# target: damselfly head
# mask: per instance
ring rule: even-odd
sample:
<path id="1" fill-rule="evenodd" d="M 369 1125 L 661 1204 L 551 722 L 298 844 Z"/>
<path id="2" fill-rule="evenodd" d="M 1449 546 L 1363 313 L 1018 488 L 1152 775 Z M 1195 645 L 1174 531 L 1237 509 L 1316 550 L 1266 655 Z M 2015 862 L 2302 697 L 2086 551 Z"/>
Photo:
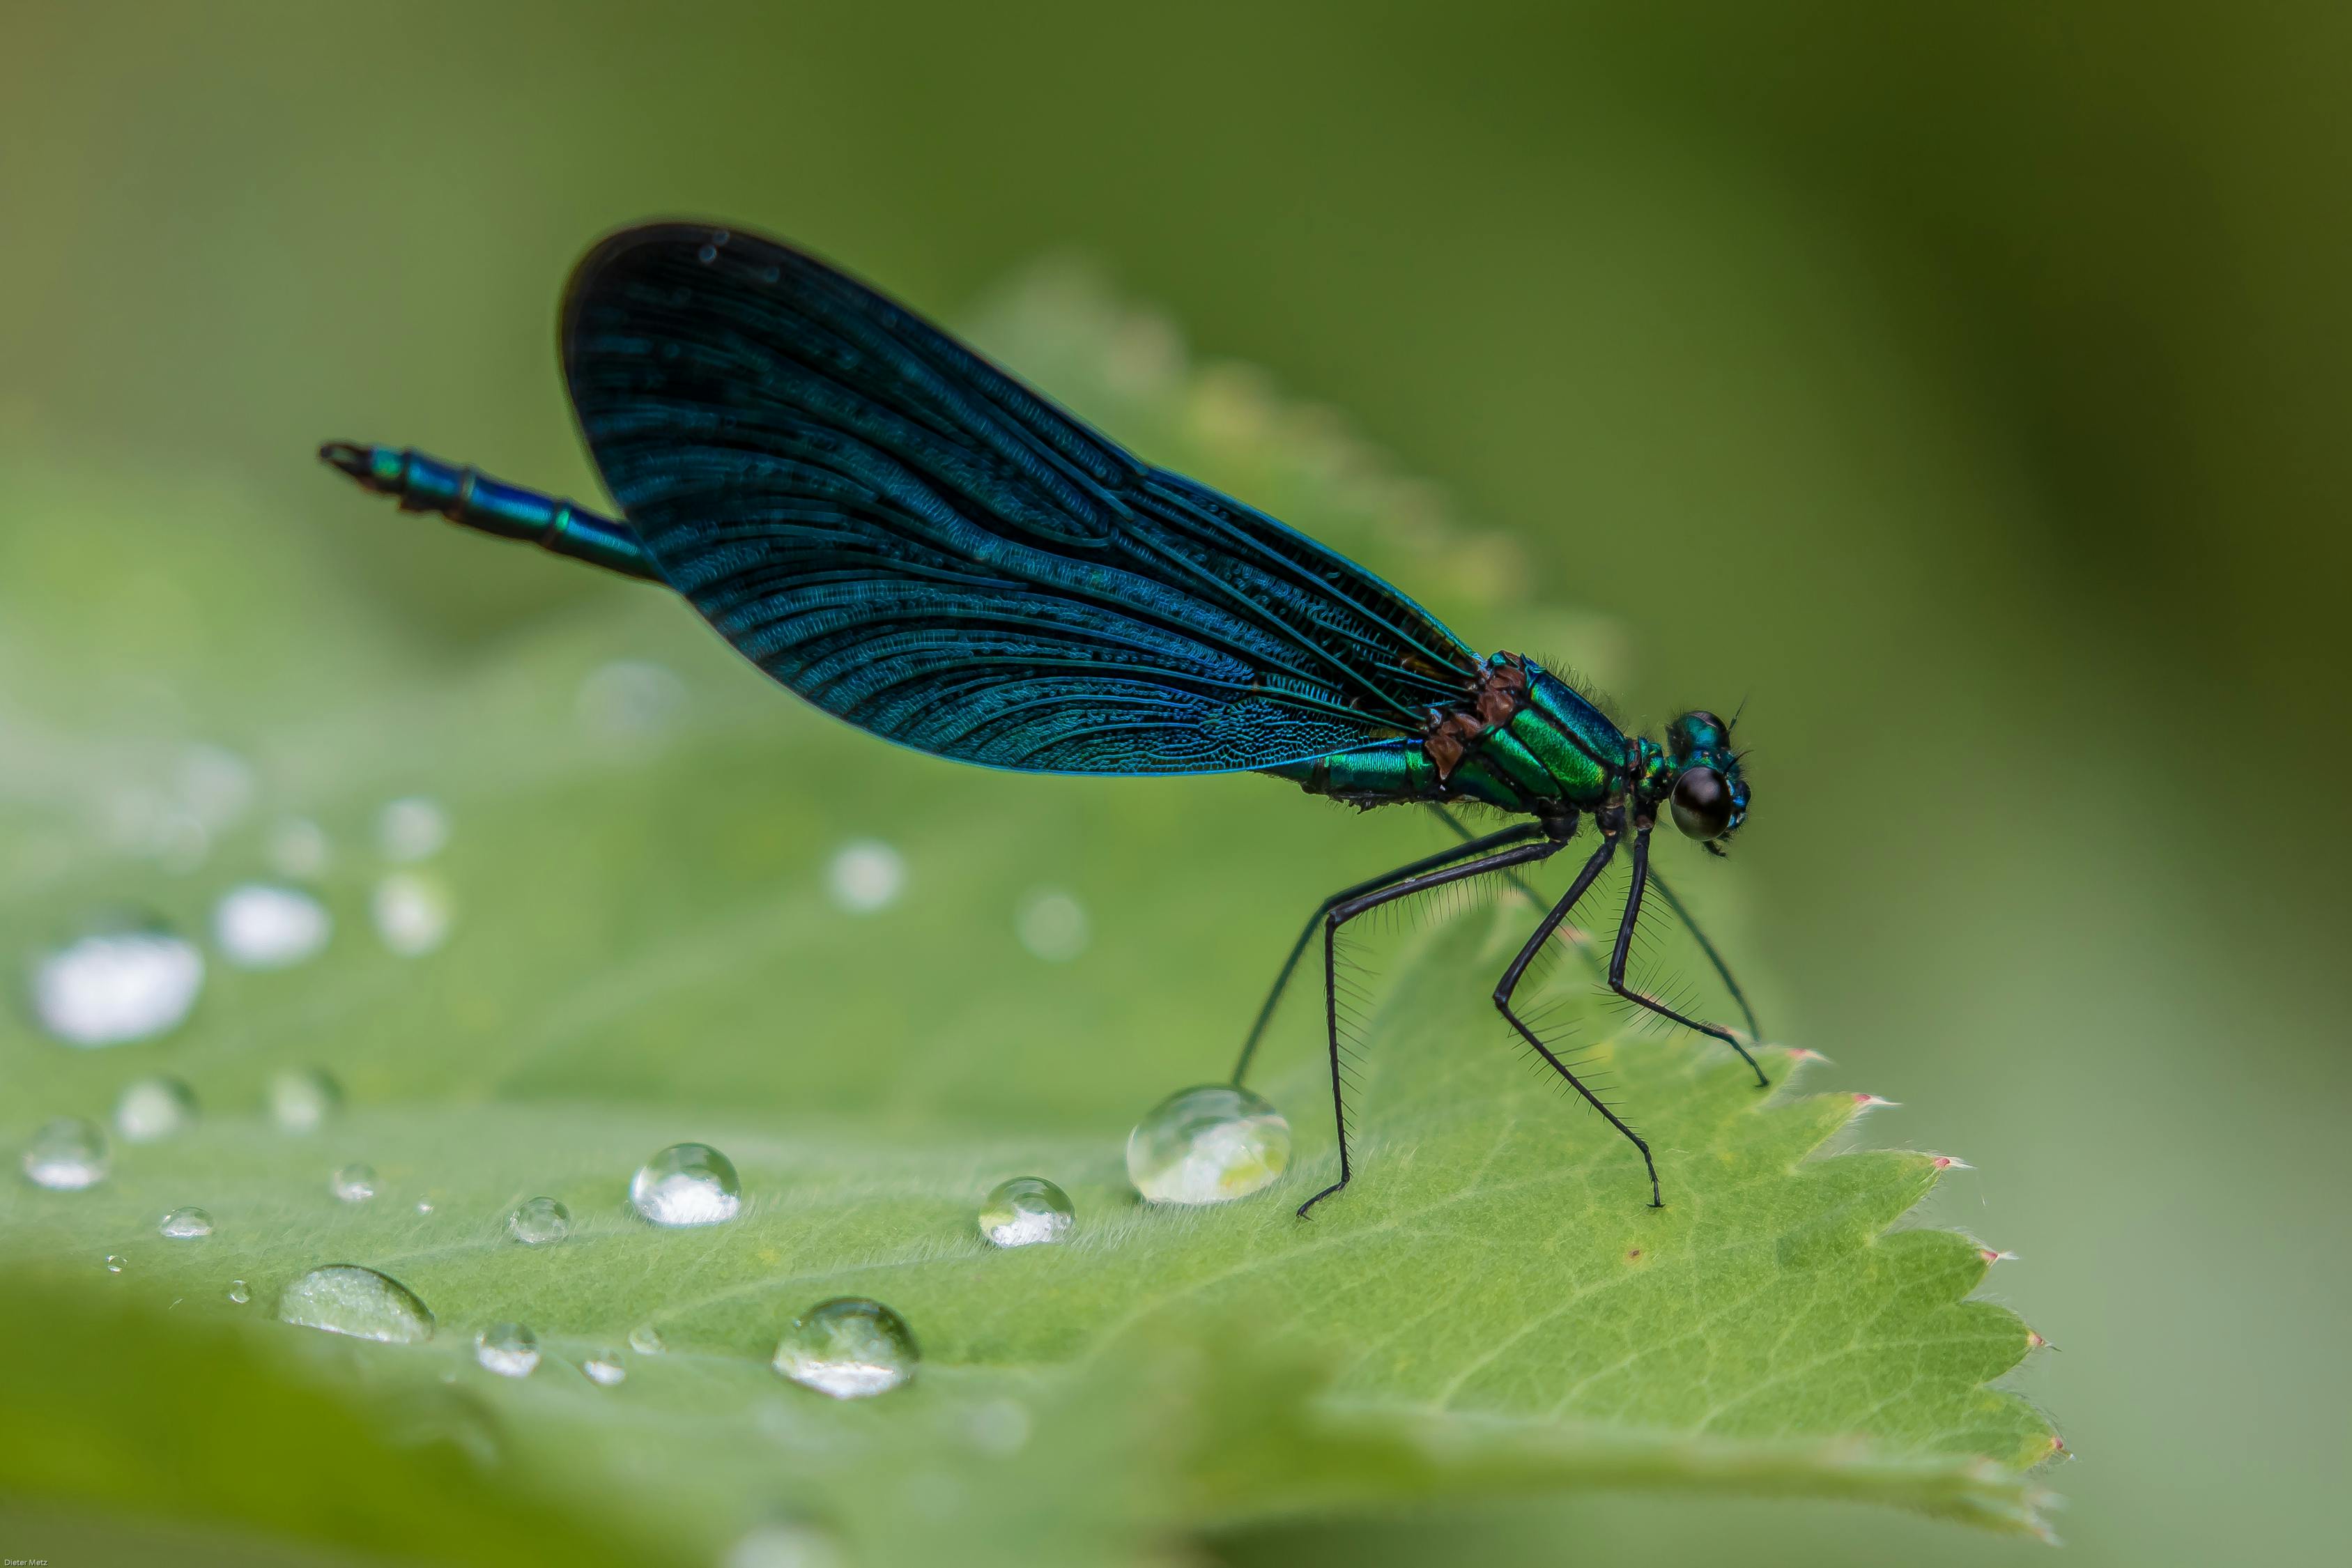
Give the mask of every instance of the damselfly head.
<path id="1" fill-rule="evenodd" d="M 1675 719 L 1666 728 L 1668 770 L 1673 780 L 1669 799 L 1675 823 L 1681 832 L 1721 854 L 1723 843 L 1743 824 L 1749 800 L 1749 788 L 1741 774 L 1738 754 L 1731 748 L 1730 726 L 1712 712 L 1694 710 Z"/>

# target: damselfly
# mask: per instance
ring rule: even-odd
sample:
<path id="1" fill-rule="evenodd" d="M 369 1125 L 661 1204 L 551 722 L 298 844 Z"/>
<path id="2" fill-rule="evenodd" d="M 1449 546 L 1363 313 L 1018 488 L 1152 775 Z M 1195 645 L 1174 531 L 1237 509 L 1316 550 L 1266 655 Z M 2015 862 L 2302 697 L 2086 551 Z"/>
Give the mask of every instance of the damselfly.
<path id="1" fill-rule="evenodd" d="M 1299 1206 L 1301 1215 L 1350 1180 L 1333 958 L 1340 928 L 1372 909 L 1436 888 L 1547 860 L 1592 819 L 1592 851 L 1495 986 L 1494 1005 L 1530 1047 L 1643 1154 L 1654 1204 L 1662 1201 L 1651 1150 L 1513 1008 L 1529 964 L 1620 851 L 1630 853 L 1631 879 L 1605 974 L 1628 1002 L 1725 1042 L 1757 1068 L 1741 1035 L 1676 1010 L 1625 984 L 1630 942 L 1652 889 L 1689 923 L 1649 862 L 1658 812 L 1717 854 L 1744 821 L 1750 795 L 1727 723 L 1705 710 L 1674 718 L 1659 741 L 1627 735 L 1571 685 L 1516 652 L 1479 658 L 1415 602 L 1339 553 L 1208 487 L 1140 461 L 912 312 L 801 251 L 760 237 L 700 226 L 649 225 L 609 237 L 578 265 L 562 303 L 560 349 L 580 429 L 625 521 L 406 449 L 331 442 L 321 458 L 400 505 L 673 588 L 759 668 L 819 708 L 877 736 L 945 758 L 1015 771 L 1117 776 L 1262 771 L 1352 805 L 1481 804 L 1523 820 L 1392 869 L 1330 896 L 1310 916 L 1246 1038 L 1233 1078 L 1241 1082 L 1278 999 L 1318 927 L 1324 935 L 1326 1031 L 1339 1152 L 1338 1180 Z M 1740 990 L 1703 935 L 1701 945 L 1758 1034 Z"/>

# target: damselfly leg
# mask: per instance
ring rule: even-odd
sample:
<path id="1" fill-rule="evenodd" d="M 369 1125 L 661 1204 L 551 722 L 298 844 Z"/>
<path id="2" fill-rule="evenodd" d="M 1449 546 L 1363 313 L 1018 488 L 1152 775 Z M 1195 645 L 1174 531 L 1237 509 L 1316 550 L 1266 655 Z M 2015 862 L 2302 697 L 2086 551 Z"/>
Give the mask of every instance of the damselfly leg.
<path id="1" fill-rule="evenodd" d="M 1734 1033 L 1721 1026 L 1692 1018 L 1629 986 L 1624 980 L 1630 948 L 1650 877 L 1648 856 L 1651 829 L 1643 827 L 1635 834 L 1633 850 L 1633 876 L 1609 967 L 1608 985 L 1614 994 L 1645 1010 L 1729 1045 L 1755 1072 L 1758 1087 L 1769 1087 L 1769 1080 L 1749 1051 Z M 1728 985 L 1731 979 L 1717 958 L 1716 966 Z M 1715 950 L 1700 937 L 1711 959 Z"/>
<path id="2" fill-rule="evenodd" d="M 1324 916 L 1326 973 L 1326 1023 L 1340 1168 L 1339 1180 L 1299 1205 L 1298 1215 L 1304 1218 L 1314 1205 L 1345 1187 L 1351 1176 L 1340 1065 L 1335 942 L 1339 929 L 1350 920 L 1390 902 L 1474 877 L 1545 859 L 1559 850 L 1566 841 L 1545 835 L 1538 842 L 1522 843 L 1476 859 L 1426 873 L 1339 903 Z"/>
<path id="3" fill-rule="evenodd" d="M 1512 1026 L 1555 1071 L 1642 1153 L 1653 1189 L 1653 1206 L 1663 1206 L 1655 1166 L 1647 1143 L 1587 1086 L 1513 1009 L 1510 1003 L 1525 972 L 1554 931 L 1610 863 L 1619 845 L 1616 835 L 1603 837 L 1563 896 L 1555 903 L 1497 983 L 1493 998 L 1496 1006 Z M 1621 932 L 1619 946 L 1621 956 L 1628 937 Z"/>

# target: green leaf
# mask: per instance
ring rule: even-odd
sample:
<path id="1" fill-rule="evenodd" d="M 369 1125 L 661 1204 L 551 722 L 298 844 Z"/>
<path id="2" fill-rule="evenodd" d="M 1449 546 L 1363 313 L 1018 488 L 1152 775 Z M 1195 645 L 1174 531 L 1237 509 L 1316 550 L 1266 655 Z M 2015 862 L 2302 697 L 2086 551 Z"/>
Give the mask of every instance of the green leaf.
<path id="1" fill-rule="evenodd" d="M 1342 815 L 1257 779 L 1133 783 L 1009 778 L 910 756 L 820 718 L 772 689 L 656 591 L 623 589 L 446 674 L 300 561 L 306 520 L 121 504 L 108 484 L 66 477 L 35 491 L 70 542 L 17 549 L 5 599 L 47 605 L 69 584 L 130 584 L 94 631 L 47 614 L 0 622 L 2 689 L 36 694 L 5 721 L 3 938 L 26 951 L 99 904 L 132 900 L 198 931 L 224 887 L 261 874 L 271 823 L 293 812 L 322 823 L 338 853 L 317 889 L 338 925 L 324 956 L 284 973 L 214 968 L 194 1018 L 162 1041 L 77 1051 L 17 1021 L 0 1030 L 11 1139 L 56 1114 L 103 1117 L 128 1079 L 161 1070 L 188 1080 L 206 1114 L 182 1137 L 118 1148 L 110 1179 L 87 1193 L 0 1193 L 0 1257 L 35 1286 L 6 1307 L 9 1343 L 48 1347 L 0 1434 L 0 1492 L 344 1547 L 509 1562 L 524 1538 L 584 1559 L 709 1562 L 762 1524 L 830 1531 L 865 1563 L 1092 1563 L 1140 1556 L 1171 1531 L 1402 1501 L 1628 1485 L 1868 1499 L 2000 1528 L 2037 1530 L 2048 1424 L 1995 1381 L 2032 1342 L 2008 1310 L 1972 1300 L 1988 1258 L 1962 1235 L 1904 1226 L 1940 1168 L 1921 1153 L 1822 1152 L 1862 1109 L 1856 1095 L 1791 1090 L 1799 1056 L 1768 1051 L 1769 1096 L 1716 1046 L 1631 1035 L 1571 958 L 1536 1000 L 1655 1147 L 1669 1203 L 1652 1210 L 1632 1151 L 1514 1045 L 1485 998 L 1532 912 L 1515 897 L 1349 954 L 1381 977 L 1354 1035 L 1356 1183 L 1303 1223 L 1290 1212 L 1336 1165 L 1315 1007 L 1286 1012 L 1260 1086 L 1292 1119 L 1297 1158 L 1266 1193 L 1208 1210 L 1145 1206 L 1124 1180 L 1125 1131 L 1171 1089 L 1220 1077 L 1294 923 L 1327 887 L 1433 847 L 1417 814 Z M 991 343 L 1151 452 L 1237 488 L 1412 583 L 1444 614 L 1501 606 L 1508 547 L 1466 535 L 1324 418 L 1282 406 L 1238 372 L 1190 369 L 1166 331 L 1055 273 L 991 314 Z M 766 1361 L 793 1315 L 833 1294 L 874 1295 L 909 1319 L 925 1355 L 910 1388 L 843 1405 L 782 1382 Z M 269 1321 L 288 1283 L 331 1261 L 376 1267 L 414 1289 L 439 1320 L 429 1344 L 361 1344 Z M 723 1148 L 742 1172 L 745 1213 L 708 1229 L 657 1231 L 626 1208 L 629 1173 L 658 1147 L 691 1137 Z M 1081 1214 L 1066 1245 L 994 1252 L 972 1224 L 986 1188 L 1023 1173 L 1057 1180 Z M 430 877 L 456 911 L 446 947 L 403 958 L 370 929 L 383 878 Z M 901 901 L 852 916 L 827 897 L 827 858 L 853 837 L 887 838 L 909 868 Z M 452 841 L 420 871 L 389 865 L 373 843 L 381 804 L 422 790 L 446 806 Z M 226 740 L 252 761 L 252 809 L 205 817 L 186 796 L 186 744 Z M 1040 888 L 1069 889 L 1089 913 L 1091 945 L 1066 963 L 1023 949 L 1014 911 Z M 262 1110 L 273 1075 L 318 1067 L 341 1079 L 348 1107 L 314 1134 L 282 1132 Z M 547 1361 L 520 1383 L 473 1365 L 471 1335 L 509 1319 L 538 1331 Z M 508 1239 L 504 1215 L 540 1193 L 570 1205 L 573 1234 L 544 1248 Z M 1524 605 L 1509 615 L 1609 662 L 1607 628 Z M 598 1387 L 577 1367 L 649 1324 L 667 1349 L 621 1353 L 626 1382 Z M 156 1217 L 187 1203 L 211 1211 L 211 1237 L 163 1240 Z M 339 1202 L 328 1175 L 352 1160 L 375 1167 L 375 1199 Z M 181 604 L 178 655 L 138 605 Z"/>

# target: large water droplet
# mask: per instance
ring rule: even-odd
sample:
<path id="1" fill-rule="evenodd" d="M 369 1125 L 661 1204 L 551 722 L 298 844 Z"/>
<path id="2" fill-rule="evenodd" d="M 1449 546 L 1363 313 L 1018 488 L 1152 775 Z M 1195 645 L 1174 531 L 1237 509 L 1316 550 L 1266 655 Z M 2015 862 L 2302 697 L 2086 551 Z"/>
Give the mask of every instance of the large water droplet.
<path id="1" fill-rule="evenodd" d="M 278 1300 L 278 1316 L 282 1321 L 385 1342 L 410 1343 L 430 1340 L 436 1328 L 433 1314 L 408 1288 L 374 1269 L 346 1264 L 314 1268 L 289 1285 Z"/>
<path id="2" fill-rule="evenodd" d="M 628 1336 L 629 1348 L 640 1354 L 654 1355 L 665 1353 L 667 1346 L 659 1332 L 651 1323 L 633 1327 Z"/>
<path id="3" fill-rule="evenodd" d="M 631 1182 L 630 1200 L 639 1215 L 662 1226 L 689 1226 L 713 1224 L 733 1219 L 740 1207 L 740 1185 L 735 1168 L 724 1154 L 706 1144 L 687 1142 L 661 1150 L 640 1168 Z"/>
<path id="4" fill-rule="evenodd" d="M 601 1386 L 615 1386 L 625 1380 L 627 1373 L 617 1351 L 604 1350 L 593 1353 L 582 1363 L 582 1370 L 590 1380 Z"/>
<path id="5" fill-rule="evenodd" d="M 834 1536 L 813 1525 L 795 1521 L 776 1521 L 757 1526 L 735 1542 L 719 1561 L 719 1568 L 848 1568 L 849 1559 Z"/>
<path id="6" fill-rule="evenodd" d="M 192 1239 L 210 1237 L 215 1228 L 208 1211 L 197 1206 L 184 1206 L 171 1211 L 162 1217 L 158 1227 L 161 1237 L 173 1239 Z"/>
<path id="7" fill-rule="evenodd" d="M 501 1322 L 482 1330 L 476 1339 L 475 1356 L 478 1364 L 499 1375 L 518 1378 L 529 1375 L 541 1361 L 536 1335 L 527 1326 L 513 1322 Z"/>
<path id="8" fill-rule="evenodd" d="M 1083 908 L 1073 895 L 1057 889 L 1041 889 L 1027 896 L 1015 910 L 1015 931 L 1020 942 L 1032 955 L 1052 962 L 1069 962 L 1083 953 L 1090 940 L 1090 924 Z"/>
<path id="9" fill-rule="evenodd" d="M 377 1194 L 377 1177 L 373 1167 L 364 1163 L 352 1163 L 338 1169 L 331 1178 L 330 1188 L 335 1197 L 345 1203 L 362 1203 L 372 1200 Z"/>
<path id="10" fill-rule="evenodd" d="M 1066 1194 L 1055 1184 L 1040 1177 L 1015 1177 L 998 1185 L 988 1195 L 978 1213 L 978 1225 L 982 1235 L 992 1244 L 1002 1248 L 1060 1241 L 1074 1223 L 1075 1210 Z"/>
<path id="11" fill-rule="evenodd" d="M 436 802 L 425 796 L 408 796 L 390 801 L 381 810 L 376 826 L 380 850 L 388 860 L 405 863 L 425 859 L 437 853 L 446 843 L 450 832 L 447 815 Z"/>
<path id="12" fill-rule="evenodd" d="M 871 913 L 887 907 L 900 896 L 906 881 L 906 866 L 900 854 L 889 845 L 877 840 L 865 839 L 851 841 L 836 852 L 827 869 L 828 887 L 836 906 L 854 913 Z"/>
<path id="13" fill-rule="evenodd" d="M 385 877 L 377 884 L 371 898 L 371 912 L 380 938 L 390 951 L 403 957 L 419 957 L 435 950 L 446 942 L 454 921 L 454 902 L 446 887 L 437 879 L 421 873 L 399 872 Z"/>
<path id="14" fill-rule="evenodd" d="M 268 832 L 264 853 L 273 869 L 282 876 L 298 880 L 315 881 L 324 874 L 331 859 L 331 848 L 325 832 L 316 822 L 304 818 L 288 818 L 276 823 Z"/>
<path id="15" fill-rule="evenodd" d="M 233 1304 L 241 1305 L 247 1304 L 250 1300 L 250 1291 L 245 1280 L 233 1279 L 226 1292 L 226 1299 Z"/>
<path id="16" fill-rule="evenodd" d="M 30 979 L 33 1011 L 43 1027 L 55 1038 L 75 1047 L 96 1047 L 151 1037 L 177 1026 L 191 1011 L 202 986 L 205 965 L 198 949 L 155 917 L 117 910 L 94 918 L 73 940 L 35 954 Z"/>
<path id="17" fill-rule="evenodd" d="M 273 970 L 294 966 L 314 956 L 324 948 L 331 932 L 331 921 L 324 906 L 308 893 L 263 883 L 247 883 L 232 889 L 217 902 L 214 913 L 214 940 L 232 964 L 254 970 Z"/>
<path id="18" fill-rule="evenodd" d="M 794 1321 L 780 1341 L 772 1363 L 776 1371 L 790 1380 L 837 1399 L 871 1397 L 903 1384 L 913 1376 L 920 1354 L 909 1327 L 895 1311 L 880 1303 L 865 1298 L 837 1298 L 816 1305 Z"/>
<path id="19" fill-rule="evenodd" d="M 1127 1149 L 1128 1169 L 1135 1188 L 1150 1203 L 1203 1205 L 1239 1198 L 1266 1187 L 1285 1172 L 1292 1145 L 1287 1122 L 1271 1105 L 1252 1092 L 1234 1085 L 1210 1085 L 1182 1090 L 1156 1106 L 1131 1131 Z"/>
<path id="20" fill-rule="evenodd" d="M 322 1069 L 312 1068 L 281 1072 L 271 1080 L 268 1093 L 272 1119 L 280 1129 L 289 1132 L 306 1133 L 315 1131 L 340 1109 L 342 1098 L 340 1084 Z"/>
<path id="21" fill-rule="evenodd" d="M 44 1124 L 23 1151 L 22 1167 L 26 1177 L 36 1185 L 54 1191 L 78 1191 L 94 1186 L 107 1176 L 110 1164 L 110 1149 L 105 1134 L 95 1123 L 79 1118 L 58 1118 Z"/>
<path id="22" fill-rule="evenodd" d="M 519 1205 L 508 1216 L 507 1230 L 515 1241 L 529 1246 L 543 1246 L 562 1240 L 570 1232 L 571 1216 L 566 1205 L 551 1197 L 535 1196 Z"/>
<path id="23" fill-rule="evenodd" d="M 138 1079 L 126 1087 L 117 1101 L 112 1121 L 117 1132 L 128 1142 L 150 1142 L 169 1137 L 191 1128 L 198 1115 L 198 1105 L 193 1090 L 185 1083 L 174 1078 L 159 1076 Z"/>

